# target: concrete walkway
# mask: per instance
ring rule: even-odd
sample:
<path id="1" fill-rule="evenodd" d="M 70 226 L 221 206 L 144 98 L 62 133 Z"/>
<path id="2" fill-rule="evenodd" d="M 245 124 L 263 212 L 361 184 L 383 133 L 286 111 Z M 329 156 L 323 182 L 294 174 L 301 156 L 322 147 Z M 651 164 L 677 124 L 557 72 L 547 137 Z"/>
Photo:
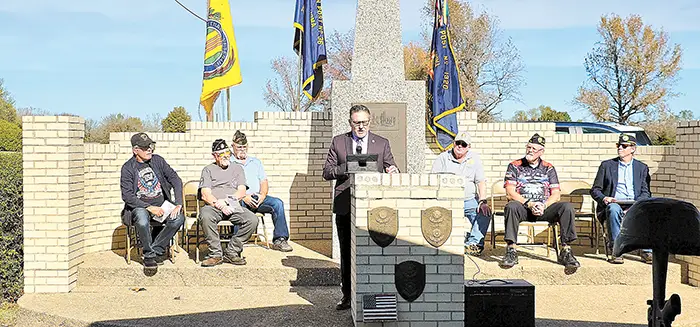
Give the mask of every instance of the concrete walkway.
<path id="1" fill-rule="evenodd" d="M 67 294 L 27 294 L 19 300 L 24 312 L 19 317 L 17 326 L 55 326 L 60 325 L 74 327 L 140 326 L 144 327 L 169 326 L 315 326 L 353 326 L 349 311 L 338 312 L 333 307 L 340 295 L 338 287 L 248 287 L 244 288 L 190 287 L 176 288 L 150 287 L 138 292 L 123 287 L 103 288 L 90 288 L 86 287 Z M 573 285 L 559 286 L 545 285 L 536 287 L 536 308 L 537 326 L 579 326 L 583 327 L 606 326 L 614 327 L 631 326 L 646 326 L 646 299 L 650 298 L 652 288 L 645 286 L 583 286 Z M 677 317 L 674 326 L 700 326 L 700 290 L 686 285 L 669 285 L 668 294 L 679 293 L 683 303 L 682 314 Z"/>

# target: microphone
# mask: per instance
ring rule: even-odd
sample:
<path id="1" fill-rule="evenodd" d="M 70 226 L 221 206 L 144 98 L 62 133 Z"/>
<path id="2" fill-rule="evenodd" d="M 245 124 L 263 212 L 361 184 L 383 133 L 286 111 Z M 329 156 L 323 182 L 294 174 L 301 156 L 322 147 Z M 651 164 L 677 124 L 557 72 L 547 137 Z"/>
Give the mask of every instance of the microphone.
<path id="1" fill-rule="evenodd" d="M 357 145 L 355 151 L 356 149 L 356 154 L 361 154 L 362 152 L 362 147 L 361 145 Z"/>

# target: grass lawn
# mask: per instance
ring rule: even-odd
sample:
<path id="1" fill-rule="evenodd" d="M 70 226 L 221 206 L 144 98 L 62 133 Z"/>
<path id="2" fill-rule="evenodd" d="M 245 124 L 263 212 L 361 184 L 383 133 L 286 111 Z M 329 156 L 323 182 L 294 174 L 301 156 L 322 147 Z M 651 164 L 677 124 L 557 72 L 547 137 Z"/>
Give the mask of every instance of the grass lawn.
<path id="1" fill-rule="evenodd" d="M 17 314 L 19 310 L 19 306 L 17 304 L 9 303 L 0 303 L 0 326 L 14 326 Z"/>

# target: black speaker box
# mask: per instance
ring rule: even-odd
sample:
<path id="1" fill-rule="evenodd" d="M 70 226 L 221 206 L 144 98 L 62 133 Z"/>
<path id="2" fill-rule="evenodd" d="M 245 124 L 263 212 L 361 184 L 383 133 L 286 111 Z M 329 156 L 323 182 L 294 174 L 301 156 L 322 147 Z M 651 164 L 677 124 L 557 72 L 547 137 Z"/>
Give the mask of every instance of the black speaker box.
<path id="1" fill-rule="evenodd" d="M 474 280 L 465 282 L 465 327 L 535 327 L 535 286 L 522 279 L 493 279 L 491 280 Z"/>

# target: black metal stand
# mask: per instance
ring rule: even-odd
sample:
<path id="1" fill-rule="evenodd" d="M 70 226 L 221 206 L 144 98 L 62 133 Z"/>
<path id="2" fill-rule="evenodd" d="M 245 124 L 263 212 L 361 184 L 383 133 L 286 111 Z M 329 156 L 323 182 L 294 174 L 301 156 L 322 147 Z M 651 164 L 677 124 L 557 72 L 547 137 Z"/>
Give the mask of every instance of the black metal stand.
<path id="1" fill-rule="evenodd" d="M 653 300 L 648 300 L 647 303 L 650 307 L 648 311 L 648 327 L 670 327 L 676 316 L 681 313 L 681 303 L 680 298 L 677 294 L 673 294 L 667 302 L 665 299 L 665 295 L 669 252 L 666 250 L 661 250 L 653 249 L 653 260 L 652 264 L 653 274 Z"/>

